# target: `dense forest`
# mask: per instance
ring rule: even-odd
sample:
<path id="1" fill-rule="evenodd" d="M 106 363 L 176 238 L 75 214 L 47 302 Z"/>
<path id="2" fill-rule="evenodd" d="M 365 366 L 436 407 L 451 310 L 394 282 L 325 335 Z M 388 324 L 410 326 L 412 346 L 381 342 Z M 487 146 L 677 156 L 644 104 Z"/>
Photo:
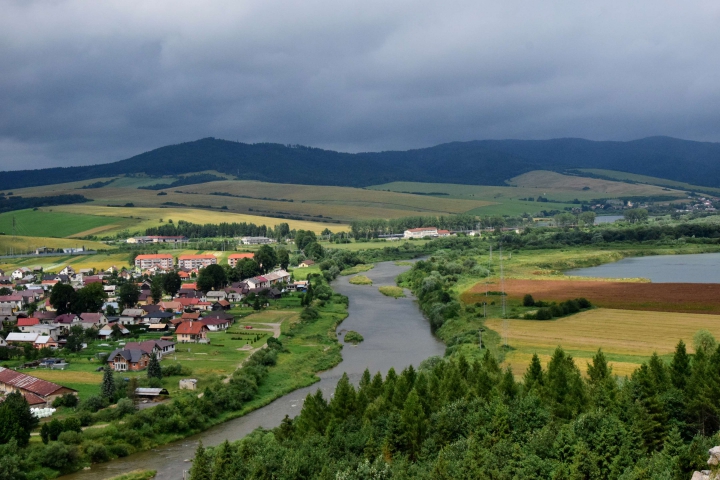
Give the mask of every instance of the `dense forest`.
<path id="1" fill-rule="evenodd" d="M 356 389 L 344 375 L 329 400 L 319 393 L 308 395 L 298 418 L 287 418 L 273 431 L 258 430 L 233 445 L 227 443 L 208 452 L 199 447 L 191 472 L 191 480 L 210 479 L 387 479 L 391 478 L 440 479 L 474 478 L 483 479 L 688 479 L 692 471 L 704 467 L 708 448 L 717 443 L 720 409 L 715 400 L 720 393 L 720 349 L 708 333 L 696 337 L 696 353 L 692 359 L 681 340 L 668 367 L 656 354 L 623 382 L 617 381 L 601 350 L 587 365 L 585 378 L 569 354 L 558 347 L 545 370 L 536 355 L 521 382 L 517 383 L 511 370 L 502 370 L 490 351 L 471 364 L 462 356 L 447 361 L 436 357 L 424 361 L 417 372 L 410 366 L 398 375 L 393 369 L 383 378 L 366 371 Z"/>
<path id="2" fill-rule="evenodd" d="M 715 186 L 720 183 L 720 144 L 688 141 L 665 137 L 652 137 L 628 142 L 593 141 L 578 139 L 561 139 L 530 141 L 514 140 L 492 140 L 449 143 L 416 150 L 350 154 L 315 148 L 266 143 L 247 144 L 210 138 L 160 148 L 117 162 L 90 166 L 4 172 L 0 179 L 0 189 L 18 188 L 137 173 L 161 176 L 215 170 L 242 179 L 284 183 L 351 186 L 361 187 L 399 181 L 493 185 L 504 185 L 505 180 L 529 171 L 541 169 L 559 171 L 582 168 L 610 169 L 688 182 L 698 185 Z"/>
<path id="3" fill-rule="evenodd" d="M 287 223 L 281 223 L 274 228 L 263 225 L 257 225 L 253 223 L 236 223 L 204 224 L 197 224 L 181 220 L 176 223 L 170 223 L 146 229 L 145 235 L 180 236 L 192 238 L 230 237 L 251 236 L 267 236 L 279 239 L 287 236 L 291 233 Z"/>

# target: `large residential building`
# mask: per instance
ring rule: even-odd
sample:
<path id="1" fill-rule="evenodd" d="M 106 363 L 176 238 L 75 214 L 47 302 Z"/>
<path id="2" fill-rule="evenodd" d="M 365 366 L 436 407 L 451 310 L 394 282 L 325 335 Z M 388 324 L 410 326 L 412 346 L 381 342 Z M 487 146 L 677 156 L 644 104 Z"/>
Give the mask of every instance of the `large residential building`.
<path id="1" fill-rule="evenodd" d="M 174 260 L 172 255 L 168 254 L 145 254 L 141 255 L 138 255 L 135 260 L 135 266 L 139 268 L 144 269 L 153 267 L 172 268 L 174 265 Z"/>
<path id="2" fill-rule="evenodd" d="M 275 240 L 267 237 L 251 237 L 248 236 L 240 238 L 241 243 L 247 245 L 268 244 L 276 242 Z"/>
<path id="3" fill-rule="evenodd" d="M 438 235 L 438 229 L 435 227 L 423 227 L 419 228 L 408 229 L 404 233 L 404 238 L 408 239 L 412 238 L 437 237 Z"/>
<path id="4" fill-rule="evenodd" d="M 229 255 L 228 259 L 228 263 L 231 267 L 235 267 L 238 261 L 245 258 L 253 259 L 254 257 L 254 253 L 235 253 L 237 254 L 233 254 Z"/>
<path id="5" fill-rule="evenodd" d="M 175 244 L 180 243 L 184 243 L 188 241 L 187 237 L 181 236 L 142 236 L 140 237 L 131 237 L 126 240 L 127 243 L 135 244 L 158 243 L 171 243 Z"/>
<path id="6" fill-rule="evenodd" d="M 178 264 L 179 268 L 193 269 L 205 267 L 212 264 L 217 264 L 217 259 L 214 255 L 210 254 L 201 254 L 197 255 L 182 255 L 178 257 Z"/>

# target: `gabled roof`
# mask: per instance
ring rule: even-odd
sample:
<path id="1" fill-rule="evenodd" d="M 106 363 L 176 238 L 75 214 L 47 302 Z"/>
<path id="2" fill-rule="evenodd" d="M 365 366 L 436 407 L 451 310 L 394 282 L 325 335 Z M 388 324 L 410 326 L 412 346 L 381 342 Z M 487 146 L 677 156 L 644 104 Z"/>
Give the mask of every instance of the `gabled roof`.
<path id="1" fill-rule="evenodd" d="M 112 352 L 108 357 L 107 361 L 113 361 L 119 355 L 123 357 L 127 361 L 131 363 L 136 363 L 141 361 L 142 357 L 149 354 L 147 352 L 140 349 L 129 349 L 118 349 Z"/>
<path id="2" fill-rule="evenodd" d="M 142 309 L 126 309 L 122 312 L 121 316 L 137 317 L 141 316 L 145 314 L 145 311 Z"/>
<path id="3" fill-rule="evenodd" d="M 155 312 L 151 312 L 146 314 L 141 317 L 144 318 L 158 318 L 162 319 L 173 318 L 174 314 L 169 312 L 159 311 Z"/>
<path id="4" fill-rule="evenodd" d="M 91 323 L 96 324 L 100 323 L 102 319 L 105 315 L 101 313 L 84 313 L 80 314 L 80 316 L 82 323 Z"/>
<path id="5" fill-rule="evenodd" d="M 40 334 L 36 333 L 22 333 L 12 332 L 7 335 L 6 342 L 35 342 Z"/>
<path id="6" fill-rule="evenodd" d="M 202 323 L 198 321 L 187 321 L 180 324 L 176 329 L 175 334 L 199 334 L 208 328 Z"/>
<path id="7" fill-rule="evenodd" d="M 6 368 L 0 366 L 0 382 L 27 391 L 44 398 L 63 388 L 73 391 L 75 390 L 47 381 Z"/>
<path id="8" fill-rule="evenodd" d="M 32 326 L 40 324 L 40 320 L 37 318 L 18 318 L 17 322 L 17 326 L 19 327 L 24 326 Z"/>
<path id="9" fill-rule="evenodd" d="M 75 314 L 65 314 L 57 316 L 54 320 L 54 323 L 65 324 L 70 324 L 74 322 L 77 317 Z"/>
<path id="10" fill-rule="evenodd" d="M 202 318 L 204 319 L 200 320 L 203 324 L 208 325 L 224 325 L 229 323 L 229 320 L 225 319 L 215 318 Z"/>

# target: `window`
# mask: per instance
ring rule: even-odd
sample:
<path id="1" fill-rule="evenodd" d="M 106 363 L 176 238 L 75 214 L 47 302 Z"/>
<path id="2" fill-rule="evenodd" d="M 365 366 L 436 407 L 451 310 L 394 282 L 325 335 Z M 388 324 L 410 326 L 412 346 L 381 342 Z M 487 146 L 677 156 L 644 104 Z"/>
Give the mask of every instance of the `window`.
<path id="1" fill-rule="evenodd" d="M 125 363 L 115 363 L 114 366 L 116 371 L 123 371 L 127 370 L 127 364 Z"/>

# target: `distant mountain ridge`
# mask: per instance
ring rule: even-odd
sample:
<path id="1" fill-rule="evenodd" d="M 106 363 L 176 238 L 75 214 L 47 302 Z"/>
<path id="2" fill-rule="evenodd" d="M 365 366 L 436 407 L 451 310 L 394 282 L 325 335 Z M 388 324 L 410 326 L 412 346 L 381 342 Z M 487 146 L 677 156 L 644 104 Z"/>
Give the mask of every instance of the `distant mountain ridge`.
<path id="1" fill-rule="evenodd" d="M 316 148 L 266 143 L 248 144 L 211 138 L 162 147 L 118 162 L 98 165 L 3 172 L 0 176 L 0 189 L 4 190 L 137 173 L 152 175 L 174 175 L 213 170 L 245 179 L 271 182 L 362 187 L 396 181 L 493 185 L 503 185 L 506 180 L 529 171 L 541 169 L 559 171 L 580 168 L 608 169 L 663 178 L 705 186 L 720 187 L 720 143 L 687 141 L 668 137 L 649 137 L 632 141 L 594 141 L 572 138 L 544 140 L 485 140 L 448 143 L 421 149 L 351 154 Z"/>

